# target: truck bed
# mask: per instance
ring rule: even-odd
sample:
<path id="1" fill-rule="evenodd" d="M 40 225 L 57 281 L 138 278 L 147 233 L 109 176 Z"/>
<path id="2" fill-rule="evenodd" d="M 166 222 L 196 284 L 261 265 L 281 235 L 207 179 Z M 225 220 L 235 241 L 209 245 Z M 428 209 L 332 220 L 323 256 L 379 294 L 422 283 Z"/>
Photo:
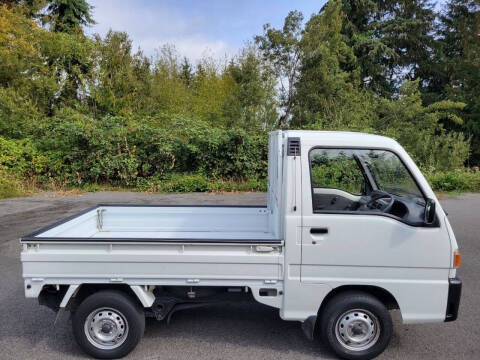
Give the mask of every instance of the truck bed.
<path id="1" fill-rule="evenodd" d="M 253 206 L 205 205 L 200 206 L 188 205 L 135 205 L 113 204 L 100 204 L 23 237 L 22 242 L 76 241 L 85 242 L 130 242 L 134 241 L 147 242 L 215 242 L 246 243 L 281 243 L 275 232 L 275 224 L 270 210 L 265 206 L 257 205 Z"/>
<path id="2" fill-rule="evenodd" d="M 257 295 L 268 281 L 270 286 L 281 292 L 283 272 L 283 241 L 275 237 L 276 223 L 269 208 L 261 206 L 183 206 L 141 205 L 98 205 L 21 238 L 23 249 L 21 256 L 26 297 L 38 297 L 44 285 L 77 285 L 89 283 L 99 284 L 158 285 L 249 286 Z M 279 308 L 280 297 L 263 297 L 263 302 Z"/>

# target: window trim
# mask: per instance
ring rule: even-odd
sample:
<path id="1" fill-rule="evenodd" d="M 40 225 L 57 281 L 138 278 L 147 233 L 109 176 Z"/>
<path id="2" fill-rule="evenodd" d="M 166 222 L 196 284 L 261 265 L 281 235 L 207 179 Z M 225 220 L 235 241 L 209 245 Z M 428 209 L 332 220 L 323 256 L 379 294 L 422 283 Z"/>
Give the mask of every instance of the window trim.
<path id="1" fill-rule="evenodd" d="M 311 200 L 310 203 L 312 210 L 312 214 L 334 214 L 357 215 L 371 215 L 387 217 L 412 227 L 440 227 L 440 222 L 437 216 L 434 222 L 430 225 L 425 224 L 423 221 L 416 223 L 408 222 L 392 214 L 380 213 L 373 211 L 364 211 L 360 212 L 356 211 L 340 210 L 317 210 L 313 209 L 313 187 L 311 156 L 310 157 L 312 151 L 318 149 L 343 150 L 378 150 L 390 152 L 397 156 L 397 157 L 405 168 L 415 183 L 425 200 L 428 198 L 419 183 L 417 179 L 413 174 L 400 155 L 395 150 L 379 147 L 349 146 L 351 147 L 326 145 L 326 146 L 317 145 L 311 147 L 308 152 L 309 175 Z"/>

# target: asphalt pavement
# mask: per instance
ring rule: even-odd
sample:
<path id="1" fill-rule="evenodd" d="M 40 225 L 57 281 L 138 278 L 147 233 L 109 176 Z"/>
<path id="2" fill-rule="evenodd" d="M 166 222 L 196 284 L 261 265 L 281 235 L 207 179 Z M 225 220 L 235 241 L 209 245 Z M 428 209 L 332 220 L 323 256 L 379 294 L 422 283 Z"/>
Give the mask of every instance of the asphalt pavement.
<path id="1" fill-rule="evenodd" d="M 266 198 L 264 193 L 232 194 L 186 194 L 178 195 L 144 194 L 128 192 L 102 192 L 79 195 L 61 196 L 53 193 L 45 193 L 31 197 L 0 200 L 0 359 L 87 359 L 76 343 L 71 332 L 71 322 L 66 314 L 54 327 L 55 313 L 47 308 L 39 305 L 35 299 L 25 299 L 21 274 L 19 237 L 97 203 L 116 202 L 124 203 L 205 204 L 265 204 Z M 127 359 L 195 360 L 232 359 L 276 359 L 334 359 L 333 354 L 321 343 L 308 341 L 304 336 L 299 323 L 282 321 L 277 310 L 258 304 L 240 303 L 233 305 L 219 305 L 181 311 L 175 314 L 170 325 L 152 320 L 147 322 L 144 338 Z M 480 359 L 480 194 L 465 194 L 446 198 L 440 201 L 448 213 L 462 253 L 462 265 L 457 274 L 463 281 L 463 291 L 458 320 L 451 323 L 412 325 L 402 325 L 398 312 L 394 312 L 394 334 L 389 347 L 378 359 Z"/>

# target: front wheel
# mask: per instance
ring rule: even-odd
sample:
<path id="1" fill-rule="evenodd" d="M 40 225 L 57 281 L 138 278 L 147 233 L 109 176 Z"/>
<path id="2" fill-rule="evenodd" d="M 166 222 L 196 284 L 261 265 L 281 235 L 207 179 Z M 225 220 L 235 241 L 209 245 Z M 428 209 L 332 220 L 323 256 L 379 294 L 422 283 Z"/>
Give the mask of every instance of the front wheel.
<path id="1" fill-rule="evenodd" d="M 139 305 L 134 302 L 129 296 L 119 291 L 101 291 L 86 298 L 79 306 L 73 316 L 72 323 L 75 338 L 80 347 L 88 354 L 96 358 L 105 359 L 119 358 L 124 356 L 133 350 L 140 340 L 143 334 L 145 326 L 145 317 L 143 311 Z"/>
<path id="2" fill-rule="evenodd" d="M 336 296 L 329 301 L 320 317 L 320 328 L 322 337 L 337 355 L 344 359 L 357 360 L 366 360 L 371 359 L 382 353 L 389 343 L 393 329 L 391 317 L 385 306 L 376 298 L 368 294 L 360 292 L 347 292 Z"/>

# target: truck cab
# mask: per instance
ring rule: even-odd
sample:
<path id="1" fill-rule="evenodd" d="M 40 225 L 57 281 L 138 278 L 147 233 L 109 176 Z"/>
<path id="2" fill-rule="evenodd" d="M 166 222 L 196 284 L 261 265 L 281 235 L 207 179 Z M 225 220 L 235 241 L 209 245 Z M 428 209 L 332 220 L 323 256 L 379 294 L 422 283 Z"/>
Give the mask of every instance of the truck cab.
<path id="1" fill-rule="evenodd" d="M 270 132 L 269 141 L 267 206 L 140 206 L 103 204 L 23 237 L 22 263 L 27 297 L 35 297 L 56 310 L 67 309 L 73 312 L 73 329 L 81 348 L 95 357 L 110 358 L 124 356 L 134 348 L 143 333 L 145 315 L 169 320 L 174 311 L 222 300 L 229 301 L 245 296 L 278 309 L 281 319 L 301 322 L 306 336 L 312 340 L 317 333 L 342 359 L 367 359 L 375 357 L 386 348 L 392 333 L 392 322 L 389 310 L 399 310 L 404 323 L 444 322 L 456 320 L 460 300 L 461 282 L 455 275 L 461 260 L 456 239 L 446 215 L 424 176 L 404 149 L 393 139 L 364 133 L 289 130 Z M 121 330 L 129 324 L 129 331 Z"/>

